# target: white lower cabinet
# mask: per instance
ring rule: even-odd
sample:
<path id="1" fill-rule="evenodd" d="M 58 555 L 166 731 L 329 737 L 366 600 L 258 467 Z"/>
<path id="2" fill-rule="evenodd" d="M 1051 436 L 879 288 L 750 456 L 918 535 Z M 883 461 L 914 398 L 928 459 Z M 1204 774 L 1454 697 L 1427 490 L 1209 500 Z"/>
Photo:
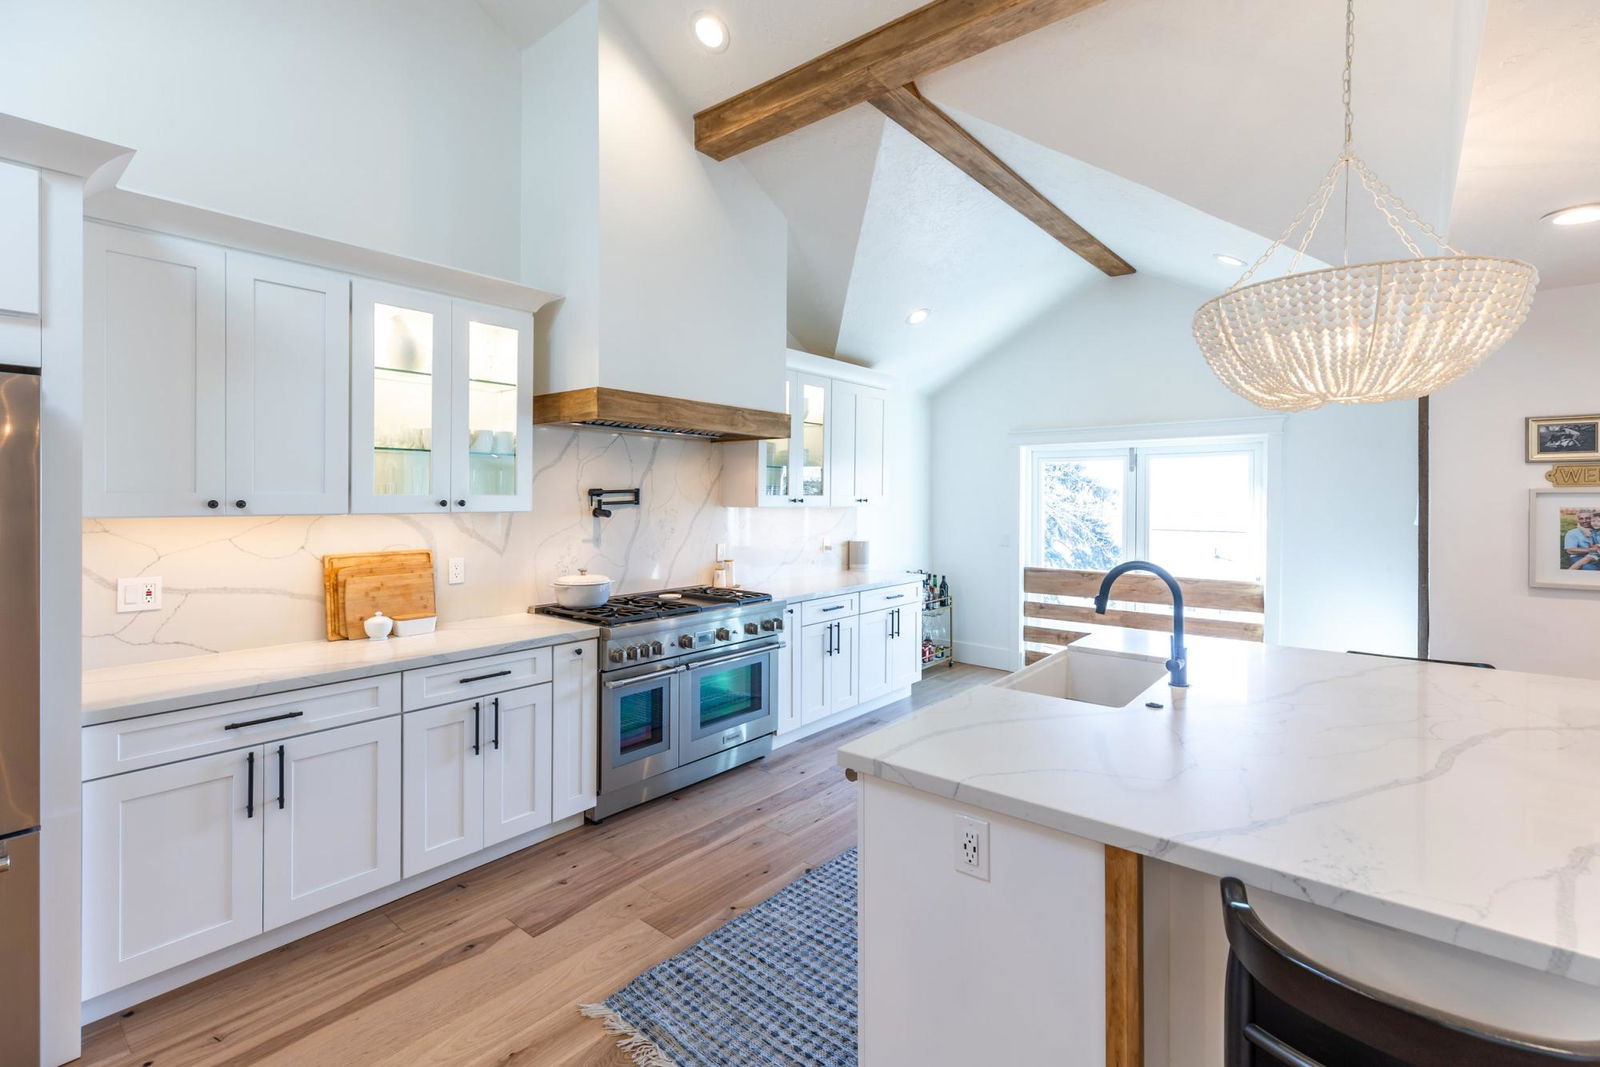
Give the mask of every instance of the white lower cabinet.
<path id="1" fill-rule="evenodd" d="M 554 649 L 553 675 L 552 774 L 552 819 L 557 821 L 582 813 L 595 806 L 598 792 L 599 758 L 599 692 L 596 679 L 598 665 L 596 640 L 560 646 Z"/>
<path id="2" fill-rule="evenodd" d="M 264 834 L 263 897 L 264 929 L 271 929 L 387 886 L 400 878 L 401 723 L 397 717 L 388 718 L 295 738 L 266 747 L 266 776 L 263 789 Z"/>
<path id="3" fill-rule="evenodd" d="M 884 609 L 859 616 L 860 696 L 863 701 L 872 700 L 894 690 L 892 667 L 894 634 L 894 609 Z"/>
<path id="4" fill-rule="evenodd" d="M 262 847 L 264 750 L 259 746 L 92 781 L 83 785 L 83 848 L 84 998 L 90 998 L 262 933 Z"/>
<path id="5" fill-rule="evenodd" d="M 802 627 L 798 654 L 798 678 L 795 688 L 798 699 L 798 713 L 802 723 L 809 723 L 855 706 L 860 702 L 859 689 L 858 619 L 852 616 Z"/>
<path id="6" fill-rule="evenodd" d="M 404 714 L 403 822 L 403 875 L 408 877 L 483 848 L 483 802 L 482 715 L 484 699 L 477 699 Z"/>
<path id="7" fill-rule="evenodd" d="M 553 684 L 548 683 L 404 714 L 403 833 L 402 864 L 404 876 L 409 877 L 552 823 Z"/>
<path id="8" fill-rule="evenodd" d="M 802 637 L 798 624 L 798 609 L 792 606 L 785 609 L 784 622 L 784 642 L 779 657 L 778 699 L 779 705 L 776 733 L 783 734 L 802 725 L 797 687 L 798 667 L 798 653 Z"/>
<path id="9" fill-rule="evenodd" d="M 483 752 L 483 846 L 493 845 L 552 823 L 552 686 L 547 684 L 516 691 L 487 700 L 488 743 Z"/>

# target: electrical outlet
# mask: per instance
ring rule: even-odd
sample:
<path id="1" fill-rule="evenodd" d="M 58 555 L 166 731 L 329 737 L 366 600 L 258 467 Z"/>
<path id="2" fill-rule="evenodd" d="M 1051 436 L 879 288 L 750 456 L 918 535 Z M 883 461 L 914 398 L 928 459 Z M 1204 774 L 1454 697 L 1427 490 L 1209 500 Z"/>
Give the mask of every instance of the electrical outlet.
<path id="1" fill-rule="evenodd" d="M 954 864 L 958 871 L 985 881 L 989 881 L 989 822 L 957 814 L 954 818 Z"/>
<path id="2" fill-rule="evenodd" d="M 465 580 L 465 560 L 461 557 L 453 557 L 448 559 L 448 584 L 453 585 L 463 584 Z"/>
<path id="3" fill-rule="evenodd" d="M 162 579 L 158 577 L 118 578 L 117 587 L 117 613 L 125 613 L 157 610 L 162 607 Z"/>

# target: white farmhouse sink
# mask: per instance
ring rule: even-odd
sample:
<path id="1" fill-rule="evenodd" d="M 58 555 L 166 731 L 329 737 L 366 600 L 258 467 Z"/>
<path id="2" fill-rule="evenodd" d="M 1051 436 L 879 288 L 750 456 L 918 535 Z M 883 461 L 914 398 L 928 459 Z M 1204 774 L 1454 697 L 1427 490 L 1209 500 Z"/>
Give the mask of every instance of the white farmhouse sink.
<path id="1" fill-rule="evenodd" d="M 1048 696 L 1086 702 L 1109 707 L 1127 706 L 1168 675 L 1163 663 L 1084 650 L 1079 652 L 1069 646 L 995 683 L 997 687 L 1011 688 Z"/>

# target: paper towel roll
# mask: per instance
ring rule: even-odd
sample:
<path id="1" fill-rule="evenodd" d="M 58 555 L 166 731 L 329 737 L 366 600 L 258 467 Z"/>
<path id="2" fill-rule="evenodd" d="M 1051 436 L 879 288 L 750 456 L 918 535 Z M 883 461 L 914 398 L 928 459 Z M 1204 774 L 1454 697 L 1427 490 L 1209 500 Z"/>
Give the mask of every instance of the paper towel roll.
<path id="1" fill-rule="evenodd" d="M 847 569 L 862 570 L 868 567 L 870 560 L 869 542 L 862 540 L 847 540 L 845 544 L 845 557 Z"/>

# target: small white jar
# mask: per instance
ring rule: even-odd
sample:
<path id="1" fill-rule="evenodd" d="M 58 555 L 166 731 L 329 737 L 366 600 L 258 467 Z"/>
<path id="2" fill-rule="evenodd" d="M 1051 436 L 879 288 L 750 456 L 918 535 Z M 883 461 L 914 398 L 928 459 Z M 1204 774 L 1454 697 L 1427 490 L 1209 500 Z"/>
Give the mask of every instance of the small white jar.
<path id="1" fill-rule="evenodd" d="M 364 621 L 363 626 L 369 640 L 381 641 L 389 638 L 394 626 L 394 620 L 386 616 L 380 611 L 375 613 Z"/>

